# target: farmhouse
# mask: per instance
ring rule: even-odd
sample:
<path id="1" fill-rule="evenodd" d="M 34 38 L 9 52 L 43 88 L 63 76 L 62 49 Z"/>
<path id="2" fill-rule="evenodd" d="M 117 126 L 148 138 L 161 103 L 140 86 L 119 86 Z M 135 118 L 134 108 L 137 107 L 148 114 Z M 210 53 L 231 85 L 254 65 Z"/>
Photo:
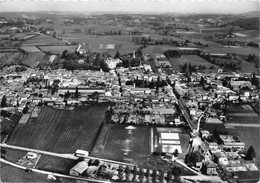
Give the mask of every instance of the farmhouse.
<path id="1" fill-rule="evenodd" d="M 78 149 L 75 153 L 74 155 L 77 157 L 88 157 L 89 153 L 88 151 L 80 150 Z"/>

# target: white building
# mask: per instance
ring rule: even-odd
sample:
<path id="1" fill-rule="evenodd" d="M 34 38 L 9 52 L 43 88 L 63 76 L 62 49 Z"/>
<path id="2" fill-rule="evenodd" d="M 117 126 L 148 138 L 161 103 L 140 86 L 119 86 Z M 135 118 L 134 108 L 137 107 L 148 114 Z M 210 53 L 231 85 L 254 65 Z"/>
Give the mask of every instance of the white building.
<path id="1" fill-rule="evenodd" d="M 110 69 L 112 69 L 116 68 L 116 66 L 117 64 L 123 62 L 121 60 L 117 58 L 118 59 L 116 59 L 109 57 L 109 59 L 108 57 L 106 61 L 105 61 Z"/>

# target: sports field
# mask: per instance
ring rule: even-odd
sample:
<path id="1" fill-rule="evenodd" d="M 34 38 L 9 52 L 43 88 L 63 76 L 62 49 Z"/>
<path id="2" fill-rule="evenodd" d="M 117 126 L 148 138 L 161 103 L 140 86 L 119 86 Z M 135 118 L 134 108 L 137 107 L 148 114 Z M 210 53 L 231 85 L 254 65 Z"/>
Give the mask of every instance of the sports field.
<path id="1" fill-rule="evenodd" d="M 43 107 L 39 115 L 39 116 L 35 122 L 27 124 L 18 124 L 13 133 L 8 143 L 14 145 L 55 152 L 64 153 L 72 153 L 79 149 L 87 150 L 91 150 L 97 134 L 102 123 L 107 106 L 101 105 L 86 105 L 76 108 L 72 111 L 66 110 L 56 109 L 49 107 Z"/>
<path id="2" fill-rule="evenodd" d="M 151 127 L 143 126 L 137 126 L 131 129 L 126 125 L 104 125 L 104 126 L 92 152 L 91 155 L 96 157 L 105 158 L 113 160 L 128 162 L 134 162 L 138 163 L 140 161 L 144 161 L 149 157 L 150 153 L 150 131 Z"/>

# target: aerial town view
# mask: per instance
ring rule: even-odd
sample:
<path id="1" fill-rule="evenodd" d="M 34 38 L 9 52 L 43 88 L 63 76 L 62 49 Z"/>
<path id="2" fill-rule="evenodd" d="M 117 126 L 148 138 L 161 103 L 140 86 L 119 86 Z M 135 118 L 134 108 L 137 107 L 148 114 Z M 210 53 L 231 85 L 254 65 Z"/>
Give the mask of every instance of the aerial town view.
<path id="1" fill-rule="evenodd" d="M 255 183 L 260 181 L 260 117 L 259 98 L 260 94 L 259 47 L 260 40 L 259 23 L 260 14 L 258 1 L 198 1 L 194 0 L 178 1 L 129 1 L 74 1 L 70 0 L 28 1 L 0 1 L 0 123 L 1 135 L 0 182 L 23 182 L 106 183 L 115 182 L 138 183 Z"/>

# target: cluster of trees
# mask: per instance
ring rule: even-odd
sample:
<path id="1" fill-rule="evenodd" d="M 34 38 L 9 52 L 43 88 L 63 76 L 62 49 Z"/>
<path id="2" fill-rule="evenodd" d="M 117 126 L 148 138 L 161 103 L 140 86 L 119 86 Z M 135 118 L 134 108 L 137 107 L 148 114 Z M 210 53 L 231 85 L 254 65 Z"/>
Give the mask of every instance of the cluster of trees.
<path id="1" fill-rule="evenodd" d="M 126 175 L 126 181 L 129 182 L 144 182 L 144 179 L 149 180 L 150 180 L 154 183 L 159 181 L 160 182 L 164 182 L 165 179 L 168 182 L 173 182 L 171 181 L 178 182 L 180 181 L 180 177 L 182 173 L 182 171 L 181 167 L 176 165 L 172 165 L 167 172 L 167 174 L 168 175 L 164 176 L 164 171 L 160 169 L 157 171 L 159 172 L 158 174 L 156 170 L 151 170 L 149 167 L 145 173 L 142 169 L 138 171 L 137 167 L 135 165 L 132 171 L 128 166 L 127 166 L 125 170 L 120 166 L 118 171 L 119 173 L 119 182 L 125 181 L 124 178 L 123 174 L 125 173 Z M 130 174 L 134 174 L 133 175 L 131 179 Z M 172 178 L 174 175 L 174 179 Z M 137 177 L 138 175 L 138 179 Z"/>
<path id="2" fill-rule="evenodd" d="M 232 62 L 232 60 L 230 60 L 230 62 L 229 63 L 225 62 L 224 63 L 217 60 L 218 59 L 212 58 L 213 57 L 209 54 L 200 54 L 199 56 L 211 63 L 215 65 L 217 65 L 223 68 L 224 69 L 235 70 L 240 69 L 240 66 L 241 62 Z M 230 59 L 232 58 L 232 55 L 228 54 L 225 58 L 224 56 L 225 59 Z"/>
<path id="3" fill-rule="evenodd" d="M 175 50 L 168 50 L 164 52 L 164 54 L 168 59 L 173 58 L 180 58 L 181 57 L 181 53 L 179 51 Z"/>
<path id="4" fill-rule="evenodd" d="M 152 79 L 151 81 L 139 79 L 137 77 L 135 80 L 129 81 L 126 82 L 126 85 L 131 85 L 135 84 L 135 87 L 140 88 L 148 88 L 152 89 L 167 86 L 167 81 L 162 79 L 158 76 L 157 80 L 155 81 Z"/>
<path id="5" fill-rule="evenodd" d="M 249 54 L 246 60 L 246 61 L 250 62 L 255 63 L 256 68 L 259 68 L 259 57 L 258 57 L 253 54 Z"/>
<path id="6" fill-rule="evenodd" d="M 117 64 L 117 67 L 123 67 L 127 68 L 132 67 L 136 67 L 140 65 L 140 59 L 138 58 L 122 58 L 122 60 L 121 58 L 122 62 Z"/>
<path id="7" fill-rule="evenodd" d="M 199 151 L 194 151 L 187 154 L 186 155 L 184 160 L 187 165 L 191 167 L 194 166 L 196 166 L 197 161 L 198 162 L 203 162 L 201 161 L 205 158 L 203 154 L 198 150 Z"/>
<path id="8" fill-rule="evenodd" d="M 77 52 L 69 52 L 68 50 L 64 50 L 61 56 L 62 59 L 66 59 L 65 60 L 63 63 L 63 68 L 67 69 L 68 70 L 98 70 L 102 69 L 104 72 L 108 72 L 110 70 L 108 66 L 105 61 L 105 59 L 103 55 L 99 53 L 95 53 L 90 56 L 85 57 L 84 55 L 81 55 Z M 82 58 L 84 61 L 83 63 L 79 63 L 78 60 Z"/>
<path id="9" fill-rule="evenodd" d="M 68 70 L 100 70 L 100 67 L 96 66 L 91 64 L 85 63 L 82 64 L 77 62 L 66 60 L 63 63 L 63 68 L 67 69 Z"/>
<path id="10" fill-rule="evenodd" d="M 113 31 L 112 30 L 108 31 L 105 31 L 104 34 L 107 35 L 121 35 L 121 30 L 117 31 Z"/>
<path id="11" fill-rule="evenodd" d="M 196 67 L 198 66 L 194 65 L 191 65 L 191 63 L 187 64 L 186 62 L 184 65 L 180 65 L 180 69 L 182 73 L 191 74 L 192 72 L 196 72 Z"/>

